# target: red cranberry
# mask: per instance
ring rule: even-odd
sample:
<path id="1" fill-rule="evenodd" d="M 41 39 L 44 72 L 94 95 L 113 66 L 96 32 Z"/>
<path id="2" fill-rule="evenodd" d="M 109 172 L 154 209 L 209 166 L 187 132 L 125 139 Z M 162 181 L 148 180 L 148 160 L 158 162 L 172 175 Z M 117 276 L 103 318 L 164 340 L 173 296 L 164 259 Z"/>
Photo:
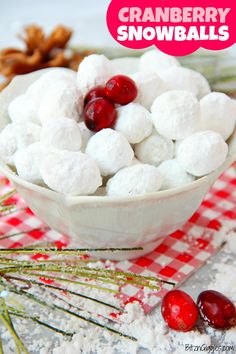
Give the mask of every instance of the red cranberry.
<path id="1" fill-rule="evenodd" d="M 180 290 L 171 290 L 164 296 L 161 309 L 163 318 L 170 328 L 175 330 L 180 331 L 186 332 L 192 330 L 196 323 L 198 319 L 198 310 L 196 305 L 192 298 L 186 293 Z"/>
<path id="2" fill-rule="evenodd" d="M 104 98 L 96 98 L 89 102 L 86 106 L 84 111 L 85 121 L 86 126 L 92 131 L 96 131 L 97 132 L 105 128 L 110 128 L 114 126 L 117 117 L 117 113 L 115 108 L 113 104 L 111 102 Z"/>
<path id="3" fill-rule="evenodd" d="M 122 75 L 118 75 L 113 77 L 106 83 L 104 91 L 106 96 L 107 97 L 112 101 L 115 103 L 123 105 L 127 104 L 133 101 L 137 96 L 138 91 L 135 82 L 130 78 L 126 76 Z"/>
<path id="4" fill-rule="evenodd" d="M 84 102 L 84 106 L 88 105 L 87 104 L 87 103 L 96 98 L 103 98 L 105 97 L 104 88 L 103 86 L 99 86 L 95 87 L 89 91 L 85 97 Z"/>
<path id="5" fill-rule="evenodd" d="M 216 291 L 212 290 L 208 290 L 201 293 L 198 297 L 197 303 L 200 315 L 204 321 L 205 321 L 212 327 L 219 329 L 225 329 L 236 325 L 236 309 L 234 305 L 227 297 L 220 293 Z"/>

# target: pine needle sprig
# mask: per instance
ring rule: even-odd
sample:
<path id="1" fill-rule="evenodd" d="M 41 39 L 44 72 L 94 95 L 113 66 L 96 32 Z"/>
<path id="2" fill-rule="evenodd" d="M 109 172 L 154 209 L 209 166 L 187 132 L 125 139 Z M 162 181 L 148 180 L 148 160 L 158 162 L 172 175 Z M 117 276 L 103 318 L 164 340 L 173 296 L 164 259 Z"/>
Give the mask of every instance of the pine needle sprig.
<path id="1" fill-rule="evenodd" d="M 91 301 L 118 313 L 121 314 L 125 311 L 119 307 L 91 296 L 69 289 L 70 285 L 76 285 L 98 290 L 102 292 L 107 292 L 114 295 L 119 295 L 121 286 L 129 284 L 139 287 L 146 287 L 153 291 L 159 291 L 161 288 L 161 284 L 175 285 L 175 283 L 159 279 L 153 276 L 143 276 L 127 272 L 101 267 L 89 267 L 89 259 L 83 257 L 87 253 L 82 249 L 70 249 L 40 248 L 31 246 L 17 249 L 0 249 L 0 287 L 21 298 L 25 298 L 39 306 L 43 306 L 49 310 L 72 316 L 110 332 L 122 338 L 136 341 L 137 339 L 130 335 L 119 331 L 111 325 L 116 320 L 105 315 L 99 315 L 99 319 L 89 310 L 83 307 L 86 304 Z M 9 321 L 9 318 L 20 318 L 31 321 L 36 324 L 70 338 L 73 336 L 73 333 L 60 328 L 39 318 L 39 316 L 30 314 L 24 310 L 11 306 L 8 312 L 8 323 L 6 315 L 1 315 L 0 320 L 10 333 L 14 339 L 17 351 L 25 353 L 27 352 L 19 336 Z M 21 260 L 21 255 L 31 256 L 39 253 L 54 257 L 53 259 L 42 260 L 38 261 L 31 258 Z M 73 298 L 79 298 L 84 302 L 81 307 L 76 306 L 66 299 L 64 295 L 69 295 Z M 107 249 L 99 249 L 99 252 L 104 251 L 106 253 Z M 121 251 L 131 251 L 126 248 Z M 51 281 L 52 283 L 47 283 L 47 279 Z M 97 253 L 97 248 L 92 250 Z M 111 249 L 115 252 L 118 249 Z M 57 258 L 57 262 L 52 262 Z M 63 287 L 63 283 L 68 285 Z"/>
<path id="2" fill-rule="evenodd" d="M 133 336 L 118 330 L 114 325 L 119 322 L 119 315 L 124 313 L 126 309 L 115 305 L 96 296 L 92 296 L 76 289 L 93 289 L 99 292 L 109 294 L 113 297 L 121 295 L 122 286 L 131 285 L 141 288 L 147 288 L 153 292 L 160 291 L 162 283 L 174 286 L 174 282 L 169 282 L 150 276 L 143 276 L 110 268 L 96 264 L 97 260 L 90 258 L 92 253 L 101 252 L 126 252 L 142 250 L 142 247 L 126 248 L 58 248 L 53 245 L 38 243 L 36 247 L 30 246 L 10 249 L 0 248 L 0 322 L 10 334 L 14 342 L 16 354 L 29 353 L 16 329 L 20 319 L 31 322 L 40 327 L 44 328 L 71 339 L 75 333 L 58 326 L 41 317 L 40 307 L 52 312 L 56 312 L 61 316 L 71 316 L 114 334 L 122 338 L 134 341 L 138 340 Z M 0 196 L 0 217 L 17 211 L 15 200 L 10 198 L 17 192 L 13 189 Z M 44 231 L 43 227 L 11 233 L 0 236 L 0 241 L 13 238 L 36 231 Z M 4 352 L 4 342 L 0 335 L 0 354 Z M 91 303 L 95 304 L 96 314 L 91 309 Z M 102 306 L 106 312 L 100 312 L 101 308 L 96 308 L 96 305 Z M 43 258 L 32 257 L 39 254 Z M 110 316 L 111 312 L 118 316 Z M 30 304 L 29 308 L 23 304 Z"/>
<path id="3" fill-rule="evenodd" d="M 117 311 L 122 312 L 123 312 L 123 308 L 122 310 L 121 308 L 106 302 L 105 302 L 93 297 L 79 293 L 63 287 L 54 285 L 48 284 L 31 279 L 30 280 L 22 278 L 10 276 L 8 276 L 8 281 L 15 280 L 20 282 L 24 282 L 25 284 L 36 285 L 43 288 L 46 288 L 69 294 L 86 300 L 89 300 L 98 304 L 101 305 L 105 306 Z"/>
<path id="4" fill-rule="evenodd" d="M 22 352 L 26 354 L 29 354 L 27 350 L 16 331 L 13 324 L 6 304 L 4 299 L 2 298 L 1 298 L 0 317 L 0 321 L 9 332 L 14 340 L 17 354 L 21 354 Z M 3 350 L 3 346 L 1 349 Z"/>
<path id="5" fill-rule="evenodd" d="M 16 208 L 14 203 L 8 203 L 8 201 L 12 196 L 16 194 L 16 190 L 14 189 L 13 189 L 8 192 L 5 193 L 0 196 L 0 216 L 6 216 L 6 214 L 7 214 L 14 211 Z"/>

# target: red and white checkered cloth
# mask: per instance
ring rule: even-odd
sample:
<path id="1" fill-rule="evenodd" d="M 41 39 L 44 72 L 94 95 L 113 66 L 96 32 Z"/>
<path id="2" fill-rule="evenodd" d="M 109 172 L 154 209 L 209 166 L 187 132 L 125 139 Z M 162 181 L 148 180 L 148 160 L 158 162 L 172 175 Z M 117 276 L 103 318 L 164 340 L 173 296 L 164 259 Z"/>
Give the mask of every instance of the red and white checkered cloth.
<path id="1" fill-rule="evenodd" d="M 156 250 L 144 257 L 131 261 L 119 262 L 115 265 L 119 269 L 137 274 L 156 276 L 166 280 L 173 281 L 178 285 L 181 283 L 204 264 L 206 260 L 216 252 L 219 246 L 215 244 L 213 237 L 214 233 L 221 228 L 221 224 L 226 220 L 234 220 L 236 225 L 236 171 L 235 167 L 231 167 L 228 171 L 221 176 L 211 189 L 199 209 L 185 225 L 182 229 L 177 231 L 165 238 L 162 244 L 158 246 Z M 17 194 L 11 198 L 10 203 L 14 202 L 16 207 L 14 212 L 0 218 L 0 246 L 11 248 L 20 247 L 38 242 L 42 243 L 59 241 L 63 244 L 68 244 L 68 238 L 47 227 L 44 223 L 39 220 L 24 203 L 21 197 Z M 164 286 L 159 292 L 143 289 L 139 289 L 133 285 L 127 284 L 121 290 L 122 293 L 121 300 L 124 304 L 137 298 L 143 304 L 145 312 L 152 310 L 160 300 L 167 290 Z M 0 182 L 2 182 L 2 193 L 9 191 L 12 187 L 7 180 L 1 177 Z M 1 239 L 2 236 L 10 235 L 12 237 Z"/>

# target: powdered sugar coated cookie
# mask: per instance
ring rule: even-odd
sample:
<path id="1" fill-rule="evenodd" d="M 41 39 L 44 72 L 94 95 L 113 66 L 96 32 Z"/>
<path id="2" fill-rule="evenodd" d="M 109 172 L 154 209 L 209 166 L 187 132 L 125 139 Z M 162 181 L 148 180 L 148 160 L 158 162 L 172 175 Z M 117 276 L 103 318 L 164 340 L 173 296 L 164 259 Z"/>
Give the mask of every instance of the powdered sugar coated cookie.
<path id="1" fill-rule="evenodd" d="M 40 104 L 38 112 L 38 117 L 42 123 L 46 121 L 60 117 L 66 117 L 78 121 L 82 112 L 83 106 L 83 98 L 81 93 L 76 85 L 67 80 L 62 80 L 57 82 L 57 84 L 52 86 L 47 92 L 44 96 Z"/>
<path id="2" fill-rule="evenodd" d="M 20 177 L 29 182 L 38 184 L 42 183 L 42 179 L 40 171 L 40 166 L 43 156 L 43 149 L 40 143 L 38 142 L 35 143 L 27 146 L 27 147 L 20 149 L 16 152 L 14 156 L 14 160 L 17 172 Z"/>
<path id="3" fill-rule="evenodd" d="M 198 132 L 190 136 L 183 141 L 179 146 L 177 154 L 177 158 L 179 162 L 185 171 L 197 177 L 203 176 L 208 174 L 214 171 L 222 165 L 226 158 L 228 151 L 228 146 L 223 139 L 221 135 L 215 132 L 211 131 L 204 131 L 202 132 Z"/>
<path id="4" fill-rule="evenodd" d="M 170 90 L 183 90 L 188 91 L 195 95 L 199 99 L 208 94 L 211 90 L 208 82 L 204 76 L 198 72 L 187 68 L 181 67 L 171 67 L 171 68 L 160 73 L 161 77 Z"/>
<path id="5" fill-rule="evenodd" d="M 121 133 L 111 129 L 103 129 L 90 138 L 86 148 L 86 153 L 94 159 L 97 163 L 103 176 L 111 175 L 115 173 L 122 168 L 130 165 L 134 156 L 134 152 L 125 136 L 121 134 Z"/>
<path id="6" fill-rule="evenodd" d="M 44 71 L 46 72 L 42 74 L 42 75 L 29 86 L 26 92 L 27 96 L 33 100 L 36 110 L 38 110 L 42 100 L 47 92 L 49 91 L 51 87 L 57 85 L 57 83 L 62 81 L 66 81 L 69 83 L 71 82 L 72 85 L 76 84 L 76 74 L 73 70 L 62 68 L 51 68 Z"/>
<path id="7" fill-rule="evenodd" d="M 114 74 L 114 69 L 111 61 L 103 55 L 93 54 L 88 56 L 80 63 L 78 71 L 77 80 L 78 86 L 84 95 L 91 89 L 99 85 L 104 85 L 106 81 L 110 79 Z"/>
<path id="8" fill-rule="evenodd" d="M 173 141 L 169 139 L 159 135 L 155 133 L 153 133 L 153 134 L 144 140 L 140 143 L 135 145 L 135 154 L 139 160 L 143 162 L 144 163 L 150 164 L 156 166 L 161 162 L 165 160 L 170 159 L 174 156 L 174 145 Z"/>
<path id="9" fill-rule="evenodd" d="M 150 110 L 153 103 L 156 98 L 167 90 L 167 86 L 157 73 L 153 72 L 138 72 L 130 76 L 135 82 L 138 88 L 138 95 L 136 99 L 135 98 L 135 102 L 139 103 L 147 109 Z"/>
<path id="10" fill-rule="evenodd" d="M 135 164 L 137 165 L 130 166 L 123 169 L 118 172 L 108 181 L 106 189 L 109 196 L 125 196 L 140 195 L 144 194 L 158 191 L 161 187 L 162 181 L 162 176 L 154 166 L 143 164 Z"/>
<path id="11" fill-rule="evenodd" d="M 153 128 L 152 123 L 151 115 L 144 107 L 137 103 L 131 103 L 124 106 L 119 107 L 117 110 L 118 115 L 115 127 L 115 129 L 123 134 L 131 144 L 135 144 L 141 141 L 151 134 Z"/>
<path id="12" fill-rule="evenodd" d="M 233 132 L 235 126 L 236 120 L 236 101 L 230 98 L 230 97 L 223 93 L 216 92 L 212 92 L 206 96 L 200 101 L 202 126 L 204 130 L 212 130 L 221 134 L 224 140 L 227 140 Z"/>
<path id="13" fill-rule="evenodd" d="M 16 122 L 23 124 L 29 122 L 40 124 L 40 121 L 38 120 L 36 107 L 34 101 L 30 96 L 26 94 L 23 94 L 18 96 L 13 100 L 11 101 L 8 107 L 8 113 L 10 118 L 12 122 Z"/>
<path id="14" fill-rule="evenodd" d="M 168 69 L 172 67 L 176 67 L 180 66 L 180 64 L 176 58 L 172 56 L 166 54 L 156 49 L 153 49 L 143 54 L 140 59 L 140 71 L 148 72 L 149 71 L 158 73 L 158 74 L 164 70 Z"/>
<path id="15" fill-rule="evenodd" d="M 71 119 L 61 117 L 56 119 L 50 120 L 44 123 L 42 128 L 41 135 L 41 141 L 43 145 L 52 148 L 61 150 L 65 150 L 76 151 L 80 150 L 82 143 L 82 138 L 80 130 L 78 123 Z"/>
<path id="16" fill-rule="evenodd" d="M 81 135 L 82 140 L 81 151 L 85 151 L 87 144 L 89 140 L 94 134 L 94 132 L 93 132 L 87 128 L 87 127 L 84 122 L 80 122 L 79 125 L 79 127 Z"/>
<path id="17" fill-rule="evenodd" d="M 40 140 L 41 127 L 39 125 L 32 123 L 28 123 L 22 124 L 13 122 L 9 124 L 1 131 L 0 136 L 0 146 L 1 156 L 4 161 L 9 164 L 14 165 L 14 161 L 13 156 L 17 150 L 25 147 L 31 144 Z"/>
<path id="18" fill-rule="evenodd" d="M 93 194 L 102 183 L 102 179 L 97 165 L 94 160 L 87 155 L 81 152 L 63 151 L 53 151 L 46 155 L 42 161 L 40 170 L 43 180 L 48 186 L 50 188 L 58 192 L 71 195 L 84 195 Z"/>
<path id="19" fill-rule="evenodd" d="M 152 117 L 154 125 L 158 133 L 170 139 L 176 140 L 180 140 L 185 138 L 197 131 L 201 129 L 200 112 L 200 105 L 195 96 L 191 93 L 187 91 L 182 91 L 172 90 L 174 91 L 169 91 L 156 98 L 153 104 L 151 109 L 152 113 Z"/>
<path id="20" fill-rule="evenodd" d="M 158 170 L 161 174 L 163 178 L 162 188 L 160 189 L 164 190 L 179 187 L 187 184 L 192 182 L 195 178 L 184 170 L 177 159 L 170 159 L 172 160 L 167 160 L 162 162 L 157 168 Z"/>

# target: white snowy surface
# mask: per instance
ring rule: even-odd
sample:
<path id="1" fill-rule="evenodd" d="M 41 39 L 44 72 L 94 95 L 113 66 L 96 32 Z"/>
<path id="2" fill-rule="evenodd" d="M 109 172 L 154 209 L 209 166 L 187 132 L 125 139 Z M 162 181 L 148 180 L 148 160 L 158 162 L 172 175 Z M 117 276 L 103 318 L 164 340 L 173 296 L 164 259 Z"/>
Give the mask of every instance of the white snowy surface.
<path id="1" fill-rule="evenodd" d="M 65 340 L 61 336 L 50 331 L 45 331 L 35 326 L 24 320 L 16 321 L 16 327 L 28 348 L 29 352 L 33 354 L 73 354 L 77 353 L 88 354 L 183 354 L 185 351 L 185 345 L 201 346 L 213 346 L 220 345 L 234 346 L 233 350 L 227 350 L 226 354 L 235 354 L 236 338 L 236 327 L 226 331 L 213 330 L 213 328 L 206 326 L 199 322 L 195 330 L 185 333 L 168 330 L 160 314 L 160 307 L 157 307 L 153 312 L 148 315 L 144 315 L 138 303 L 133 303 L 126 306 L 127 313 L 120 316 L 121 322 L 115 325 L 115 329 L 135 337 L 138 339 L 138 343 L 125 339 L 121 339 L 117 336 L 93 326 L 90 326 L 83 322 L 75 318 L 64 316 L 62 317 L 60 313 L 48 311 L 42 308 L 41 313 L 42 319 L 44 315 L 49 322 L 68 331 L 76 331 L 76 333 L 71 341 Z M 236 283 L 235 268 L 236 264 L 235 253 L 233 253 L 227 244 L 215 257 L 210 259 L 204 267 L 202 268 L 179 288 L 187 292 L 196 300 L 199 293 L 204 290 L 209 289 L 215 289 L 222 292 L 236 303 Z M 106 301 L 111 302 L 111 297 L 107 294 L 105 298 L 97 289 L 90 290 L 76 286 L 72 284 L 68 286 L 70 290 L 79 291 L 87 295 L 94 296 Z M 95 311 L 101 315 L 105 316 L 108 310 L 101 305 L 90 303 L 89 307 L 89 311 Z M 10 341 L 7 332 L 3 332 L 4 343 L 8 349 L 7 353 L 14 353 L 14 343 Z M 232 231 L 231 234 L 226 235 L 222 232 L 217 233 L 216 241 L 219 237 L 222 240 L 230 237 L 236 232 Z M 92 267 L 101 267 L 102 263 L 98 261 Z M 105 266 L 112 267 L 111 263 L 107 261 Z M 79 305 L 83 304 L 80 299 L 76 304 Z M 61 301 L 55 300 L 55 304 L 60 304 Z M 113 303 L 118 306 L 118 299 Z M 203 354 L 207 351 L 197 351 Z M 194 350 L 189 350 L 190 353 L 194 353 Z M 29 305 L 28 310 L 30 310 L 32 305 Z M 72 304 L 76 301 L 70 301 Z"/>

